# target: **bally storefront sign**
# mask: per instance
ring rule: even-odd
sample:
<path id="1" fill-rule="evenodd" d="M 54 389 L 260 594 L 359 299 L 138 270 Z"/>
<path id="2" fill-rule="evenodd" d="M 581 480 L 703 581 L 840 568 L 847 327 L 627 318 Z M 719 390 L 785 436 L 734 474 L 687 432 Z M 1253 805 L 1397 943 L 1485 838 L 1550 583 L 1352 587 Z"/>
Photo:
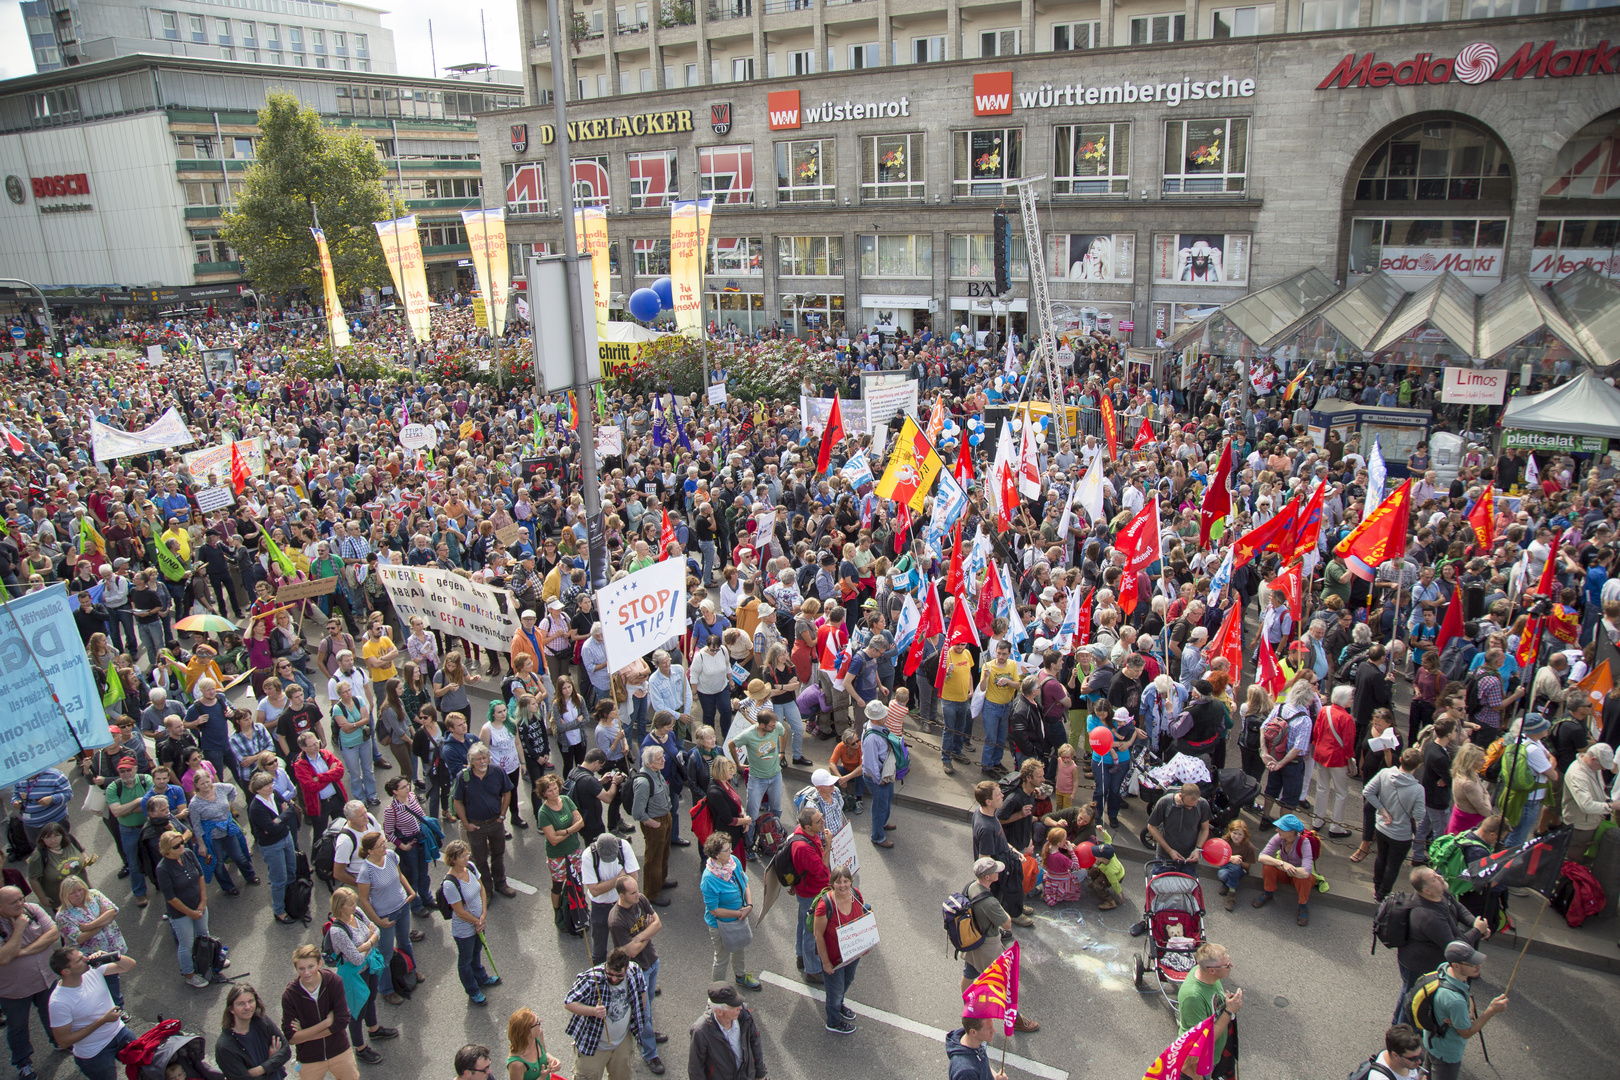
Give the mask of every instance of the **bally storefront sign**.
<path id="1" fill-rule="evenodd" d="M 1497 369 L 1474 369 L 1459 367 L 1445 367 L 1441 399 L 1443 403 L 1471 405 L 1501 405 L 1504 399 L 1509 380 L 1509 371 Z"/>
<path id="2" fill-rule="evenodd" d="M 1523 43 L 1504 61 L 1496 46 L 1487 42 L 1474 42 L 1462 48 L 1455 57 L 1438 57 L 1428 52 L 1394 63 L 1378 61 L 1372 51 L 1360 57 L 1348 53 L 1320 83 L 1316 89 L 1449 84 L 1454 81 L 1473 86 L 1508 78 L 1514 80 L 1615 74 L 1620 68 L 1620 45 L 1613 45 L 1606 38 L 1591 48 L 1561 50 L 1555 41 Z"/>

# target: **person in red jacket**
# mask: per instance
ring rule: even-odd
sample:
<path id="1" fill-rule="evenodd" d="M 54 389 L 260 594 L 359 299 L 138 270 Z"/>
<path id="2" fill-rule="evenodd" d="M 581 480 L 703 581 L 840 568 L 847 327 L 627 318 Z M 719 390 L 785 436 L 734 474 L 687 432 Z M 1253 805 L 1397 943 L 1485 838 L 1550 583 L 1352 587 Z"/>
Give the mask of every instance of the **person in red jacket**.
<path id="1" fill-rule="evenodd" d="M 314 828 L 313 839 L 317 841 L 328 824 L 341 813 L 348 796 L 342 781 L 344 766 L 340 759 L 320 746 L 318 737 L 312 732 L 305 731 L 299 738 L 299 754 L 294 760 L 292 767 L 293 776 L 302 794 L 305 813 Z"/>
<path id="2" fill-rule="evenodd" d="M 1312 733 L 1313 782 L 1315 789 L 1315 799 L 1310 804 L 1314 809 L 1314 828 L 1321 829 L 1327 826 L 1329 836 L 1335 838 L 1349 837 L 1353 833 L 1343 822 L 1343 814 L 1348 792 L 1348 767 L 1352 758 L 1355 741 L 1355 720 L 1349 709 L 1354 693 L 1353 687 L 1347 684 L 1334 688 L 1329 706 L 1318 713 Z"/>
<path id="3" fill-rule="evenodd" d="M 822 891 L 830 886 L 831 872 L 829 863 L 831 837 L 825 832 L 825 817 L 812 801 L 808 801 L 799 812 L 798 826 L 788 840 L 790 856 L 798 881 L 792 888 L 797 900 L 797 920 L 795 928 L 797 965 L 808 983 L 822 985 L 822 968 L 813 930 L 806 929 L 808 917 L 816 899 Z"/>

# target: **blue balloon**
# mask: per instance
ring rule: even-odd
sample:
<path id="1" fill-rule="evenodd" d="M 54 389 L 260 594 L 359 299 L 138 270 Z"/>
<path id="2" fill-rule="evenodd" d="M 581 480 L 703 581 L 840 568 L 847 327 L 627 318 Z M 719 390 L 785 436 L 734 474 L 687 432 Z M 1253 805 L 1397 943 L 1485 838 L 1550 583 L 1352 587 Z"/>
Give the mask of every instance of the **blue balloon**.
<path id="1" fill-rule="evenodd" d="M 660 305 L 658 295 L 652 288 L 639 288 L 633 292 L 629 298 L 628 305 L 629 310 L 633 317 L 644 322 L 651 322 L 660 313 Z"/>
<path id="2" fill-rule="evenodd" d="M 660 306 L 660 310 L 667 311 L 673 310 L 673 300 L 672 283 L 670 277 L 664 276 L 653 281 L 652 290 L 657 296 Z"/>

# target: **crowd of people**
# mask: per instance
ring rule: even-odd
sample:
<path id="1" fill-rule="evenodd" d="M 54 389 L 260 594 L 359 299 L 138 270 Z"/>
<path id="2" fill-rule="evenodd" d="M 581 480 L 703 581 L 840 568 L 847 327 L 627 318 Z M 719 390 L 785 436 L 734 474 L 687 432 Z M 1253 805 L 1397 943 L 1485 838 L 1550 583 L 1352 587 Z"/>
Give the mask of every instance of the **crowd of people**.
<path id="1" fill-rule="evenodd" d="M 118 921 L 153 901 L 174 935 L 177 977 L 205 992 L 230 957 L 209 931 L 209 902 L 266 882 L 271 919 L 291 926 L 321 906 L 319 940 L 297 944 L 279 1006 L 243 983 L 230 987 L 214 1054 L 226 1077 L 353 1077 L 397 1031 L 380 1020 L 415 988 L 417 921 L 438 908 L 448 919 L 469 1004 L 489 1006 L 488 916 L 519 895 L 506 876 L 511 829 L 542 834 L 557 930 L 590 937 L 591 962 L 562 1001 L 579 1079 L 627 1078 L 633 1054 L 663 1074 L 657 950 L 675 850 L 697 845 L 714 980 L 688 1042 L 691 1077 L 765 1079 L 747 959 L 763 875 L 794 895 L 797 968 L 824 993 L 827 1032 L 856 1030 L 845 1000 L 862 957 L 841 955 L 842 928 L 874 913 L 832 843 L 861 817 L 874 858 L 907 858 L 889 811 L 911 764 L 937 748 L 943 773 L 975 775 L 964 990 L 1033 919 L 1029 902 L 1117 907 L 1128 892 L 1116 844 L 1128 780 L 1146 774 L 1161 791 L 1143 830 L 1163 863 L 1194 872 L 1214 839 L 1227 847 L 1216 877 L 1229 912 L 1246 886 L 1259 909 L 1286 883 L 1305 927 L 1323 845 L 1360 837 L 1350 861 L 1374 858 L 1377 900 L 1409 885 L 1418 897 L 1399 964 L 1402 996 L 1435 971 L 1444 1030 L 1392 1027 L 1380 1067 L 1397 1077 L 1455 1075 L 1465 1040 L 1508 1003 L 1498 998 L 1475 1023 L 1455 1000 L 1485 960 L 1475 946 L 1511 918 L 1501 889 L 1455 895 L 1437 852 L 1487 853 L 1569 824 L 1571 860 L 1588 861 L 1620 808 L 1613 780 L 1620 700 L 1578 686 L 1620 633 L 1616 458 L 1467 450 L 1454 478 L 1439 478 L 1421 445 L 1412 454 L 1408 542 L 1367 576 L 1333 549 L 1374 510 L 1368 460 L 1334 435 L 1319 447 L 1306 429 L 1319 397 L 1420 396 L 1427 373 L 1345 366 L 1239 393 L 1234 371 L 1203 367 L 1172 390 L 1126 378 L 1117 341 L 1076 336 L 1062 394 L 1079 407 L 1074 429 L 1025 440 L 1011 492 L 993 465 L 1007 406 L 1053 396 L 1019 339 L 983 341 L 962 329 L 821 340 L 837 378 L 801 387 L 806 397 L 858 396 L 863 370 L 907 372 L 919 383 L 919 421 L 968 495 L 957 519 L 933 532 L 934 499 L 902 508 L 842 468 L 861 450 L 880 477 L 899 427 L 824 440 L 795 402 L 710 404 L 705 394 L 537 396 L 533 388 L 435 380 L 437 353 L 489 347 L 454 306 L 416 356 L 416 377 L 310 377 L 292 355 L 309 342 L 308 311 L 77 324 L 80 336 L 119 343 L 64 367 L 25 357 L 0 417 L 22 445 L 0 469 L 0 579 L 12 595 L 65 585 L 112 724 L 114 744 L 20 781 L 6 794 L 26 886 L 0 888 L 0 988 L 13 1067 L 34 1078 L 30 1009 L 91 1080 L 114 1075 L 114 1054 L 136 1038 L 121 1007 L 130 978 L 160 982 L 127 956 Z M 610 579 L 673 558 L 687 564 L 689 628 L 631 667 L 610 671 L 590 577 L 594 532 Z M 399 613 L 377 570 L 384 565 L 435 567 L 508 592 L 519 629 L 497 649 Z M 88 422 L 141 430 L 173 406 L 196 434 L 262 440 L 263 469 L 195 476 L 175 451 L 94 462 Z M 1222 986 L 1232 958 L 1206 942 L 1180 992 L 1182 1029 L 1216 1017 L 1215 1076 L 1243 996 Z M 598 462 L 599 522 L 589 520 L 571 409 L 593 408 L 623 433 L 622 451 Z M 541 1014 L 520 1008 L 509 1022 L 511 1080 L 564 1067 L 543 1042 Z M 948 1043 L 952 1078 L 989 1078 L 987 1021 L 970 1017 Z M 362 320 L 357 337 L 399 357 L 411 350 L 386 312 Z M 1240 806 L 1211 806 L 1229 759 L 1259 790 Z M 1136 563 L 1121 534 L 1156 507 L 1160 545 Z M 460 1078 L 485 1077 L 500 1056 L 473 1044 L 455 1055 Z M 96 864 L 80 840 L 100 817 L 120 858 Z M 406 421 L 436 429 L 432 458 L 397 441 Z M 1214 536 L 1200 513 L 1213 486 L 1231 501 Z M 237 620 L 225 633 L 180 629 L 197 612 Z M 332 578 L 328 592 L 280 603 L 285 585 Z M 201 511 L 198 490 L 234 487 L 230 506 Z M 229 346 L 234 367 L 208 369 L 202 352 Z M 809 785 L 789 799 L 787 767 L 810 770 Z M 98 792 L 74 811 L 76 781 Z"/>

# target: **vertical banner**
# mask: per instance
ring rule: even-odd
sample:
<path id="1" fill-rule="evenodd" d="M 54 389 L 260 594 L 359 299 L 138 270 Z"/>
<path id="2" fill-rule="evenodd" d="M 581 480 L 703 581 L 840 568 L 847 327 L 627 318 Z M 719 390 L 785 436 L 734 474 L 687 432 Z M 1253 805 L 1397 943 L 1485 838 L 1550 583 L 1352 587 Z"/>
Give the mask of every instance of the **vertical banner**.
<path id="1" fill-rule="evenodd" d="M 7 705 L 4 725 L 0 727 L 0 784 L 8 787 L 75 756 L 79 747 L 100 748 L 113 742 L 93 671 L 76 628 L 65 588 L 52 586 L 9 602 L 10 614 L 0 614 L 0 656 L 6 658 L 0 676 L 0 693 Z M 53 692 L 61 708 L 52 701 Z"/>
<path id="2" fill-rule="evenodd" d="M 408 320 L 413 339 L 419 344 L 426 344 L 430 335 L 429 297 L 416 214 L 387 221 L 374 222 L 387 265 Z"/>
<path id="3" fill-rule="evenodd" d="M 346 347 L 350 345 L 349 331 L 338 297 L 329 250 L 322 229 L 312 227 L 311 232 L 316 242 L 320 264 L 324 291 L 325 317 L 332 340 L 337 347 Z"/>
<path id="4" fill-rule="evenodd" d="M 609 243 L 605 208 L 590 207 L 575 209 L 576 229 L 580 251 L 591 258 L 598 337 L 606 336 L 612 280 L 610 273 L 608 247 Z"/>
<path id="5" fill-rule="evenodd" d="M 678 332 L 694 331 L 701 335 L 703 323 L 703 274 L 713 202 L 713 198 L 698 200 L 677 200 L 672 203 L 670 258 L 670 274 L 673 291 L 673 306 Z"/>
<path id="6" fill-rule="evenodd" d="M 461 212 L 471 251 L 472 260 L 485 302 L 491 336 L 498 337 L 503 333 L 506 320 L 510 271 L 508 257 L 504 207 Z"/>

